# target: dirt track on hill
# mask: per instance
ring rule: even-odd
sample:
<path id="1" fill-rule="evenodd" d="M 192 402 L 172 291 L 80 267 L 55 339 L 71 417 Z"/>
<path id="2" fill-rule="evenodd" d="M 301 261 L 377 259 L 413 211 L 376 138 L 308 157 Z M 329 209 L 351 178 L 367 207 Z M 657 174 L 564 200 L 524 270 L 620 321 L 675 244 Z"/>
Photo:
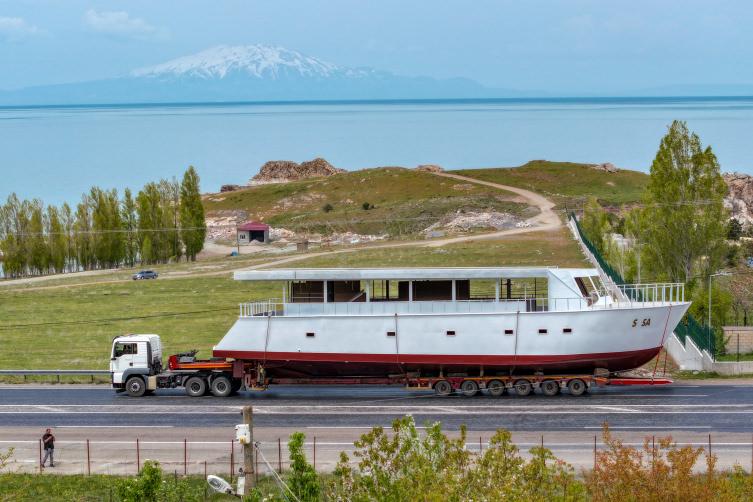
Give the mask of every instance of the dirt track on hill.
<path id="1" fill-rule="evenodd" d="M 375 249 L 410 247 L 439 247 L 459 243 L 483 240 L 494 240 L 502 237 L 542 231 L 555 231 L 562 227 L 562 222 L 559 216 L 553 211 L 554 203 L 540 194 L 520 188 L 476 179 L 460 175 L 441 172 L 434 175 L 491 187 L 514 193 L 531 205 L 539 209 L 539 214 L 525 221 L 529 226 L 479 234 L 426 240 L 393 242 L 363 246 L 298 254 L 236 269 L 211 272 L 183 273 L 172 275 L 168 271 L 160 276 L 160 280 L 201 277 L 222 276 L 236 271 L 253 270 L 282 265 L 317 257 Z M 12 291 L 14 285 L 22 285 L 67 277 L 66 273 L 49 276 L 0 281 L 0 288 L 7 287 L 6 291 Z M 130 279 L 114 280 L 22 288 L 17 291 L 29 291 L 77 287 L 81 286 L 130 282 Z M 107 271 L 80 272 L 81 275 L 97 275 L 106 273 Z"/>

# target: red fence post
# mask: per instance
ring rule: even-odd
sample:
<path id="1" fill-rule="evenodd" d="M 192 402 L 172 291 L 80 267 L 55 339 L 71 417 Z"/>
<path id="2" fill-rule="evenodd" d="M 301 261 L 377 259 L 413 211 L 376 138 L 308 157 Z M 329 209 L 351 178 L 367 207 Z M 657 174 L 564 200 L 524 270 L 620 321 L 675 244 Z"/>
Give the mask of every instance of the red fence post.
<path id="1" fill-rule="evenodd" d="M 184 476 L 188 475 L 187 474 L 187 439 L 184 438 Z"/>
<path id="2" fill-rule="evenodd" d="M 137 470 L 137 474 L 141 473 L 140 472 L 140 447 L 139 438 L 136 438 L 136 450 Z"/>
<path id="3" fill-rule="evenodd" d="M 87 465 L 87 475 L 91 475 L 90 456 L 90 444 L 89 439 L 86 439 L 86 445 Z"/>

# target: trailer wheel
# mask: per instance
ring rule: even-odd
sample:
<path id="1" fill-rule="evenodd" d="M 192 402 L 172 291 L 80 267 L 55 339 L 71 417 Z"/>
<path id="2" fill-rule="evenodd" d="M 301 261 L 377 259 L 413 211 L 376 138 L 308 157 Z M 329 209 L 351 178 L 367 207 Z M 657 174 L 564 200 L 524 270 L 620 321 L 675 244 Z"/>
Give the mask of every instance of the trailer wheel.
<path id="1" fill-rule="evenodd" d="M 206 382 L 203 378 L 199 377 L 191 377 L 184 384 L 187 395 L 191 397 L 200 397 L 204 395 L 207 390 L 207 386 Z"/>
<path id="2" fill-rule="evenodd" d="M 461 383 L 460 389 L 462 394 L 467 397 L 472 397 L 476 395 L 479 390 L 479 386 L 477 382 L 472 380 L 466 380 Z"/>
<path id="3" fill-rule="evenodd" d="M 434 386 L 435 393 L 439 396 L 447 396 L 451 394 L 453 390 L 451 385 L 448 381 L 444 380 L 440 380 L 435 383 Z"/>
<path id="4" fill-rule="evenodd" d="M 229 378 L 223 375 L 213 378 L 210 386 L 210 390 L 212 394 L 216 397 L 226 397 L 230 396 L 233 392 L 233 387 L 231 382 Z"/>
<path id="5" fill-rule="evenodd" d="M 489 395 L 495 397 L 499 397 L 503 395 L 505 391 L 505 387 L 503 383 L 499 380 L 492 380 L 487 383 L 487 388 Z"/>
<path id="6" fill-rule="evenodd" d="M 587 389 L 587 387 L 584 381 L 576 378 L 569 381 L 567 384 L 568 389 L 571 395 L 575 396 L 579 396 L 583 394 Z"/>
<path id="7" fill-rule="evenodd" d="M 146 390 L 146 384 L 143 378 L 139 376 L 135 376 L 129 378 L 126 383 L 126 391 L 129 396 L 136 397 L 141 397 L 145 394 Z"/>
<path id="8" fill-rule="evenodd" d="M 546 396 L 554 396 L 558 394 L 560 390 L 560 387 L 558 382 L 554 380 L 544 380 L 540 385 L 542 393 Z"/>
<path id="9" fill-rule="evenodd" d="M 531 382 L 525 379 L 519 379 L 512 384 L 515 389 L 517 395 L 522 396 L 528 396 L 533 390 Z"/>

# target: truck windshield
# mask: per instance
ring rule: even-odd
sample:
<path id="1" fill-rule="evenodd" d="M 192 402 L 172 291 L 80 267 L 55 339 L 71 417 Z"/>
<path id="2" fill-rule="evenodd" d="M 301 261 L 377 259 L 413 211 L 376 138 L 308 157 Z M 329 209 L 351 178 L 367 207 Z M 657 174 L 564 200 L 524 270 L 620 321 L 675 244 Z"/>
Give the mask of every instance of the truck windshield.
<path id="1" fill-rule="evenodd" d="M 138 353 L 137 343 L 128 343 L 116 342 L 114 346 L 113 353 L 113 357 L 119 357 L 123 355 L 134 354 Z"/>

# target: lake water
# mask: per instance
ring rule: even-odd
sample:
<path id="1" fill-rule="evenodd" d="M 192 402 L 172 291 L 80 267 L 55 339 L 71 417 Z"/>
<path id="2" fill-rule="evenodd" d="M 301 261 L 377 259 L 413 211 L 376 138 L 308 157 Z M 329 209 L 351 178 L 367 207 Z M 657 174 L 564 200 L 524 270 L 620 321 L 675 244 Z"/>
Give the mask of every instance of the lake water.
<path id="1" fill-rule="evenodd" d="M 217 191 L 222 183 L 245 183 L 265 161 L 281 159 L 300 161 L 322 156 L 338 167 L 349 169 L 389 165 L 412 166 L 432 162 L 448 168 L 514 166 L 535 158 L 584 162 L 611 162 L 620 167 L 647 171 L 666 127 L 673 119 L 685 120 L 706 144 L 712 145 L 725 171 L 753 172 L 753 98 L 630 98 L 622 99 L 563 99 L 353 103 L 225 104 L 0 108 L 0 199 L 14 191 L 25 198 L 39 197 L 50 204 L 76 200 L 92 185 L 138 188 L 148 181 L 180 175 L 188 164 L 198 167 L 204 191 Z"/>

